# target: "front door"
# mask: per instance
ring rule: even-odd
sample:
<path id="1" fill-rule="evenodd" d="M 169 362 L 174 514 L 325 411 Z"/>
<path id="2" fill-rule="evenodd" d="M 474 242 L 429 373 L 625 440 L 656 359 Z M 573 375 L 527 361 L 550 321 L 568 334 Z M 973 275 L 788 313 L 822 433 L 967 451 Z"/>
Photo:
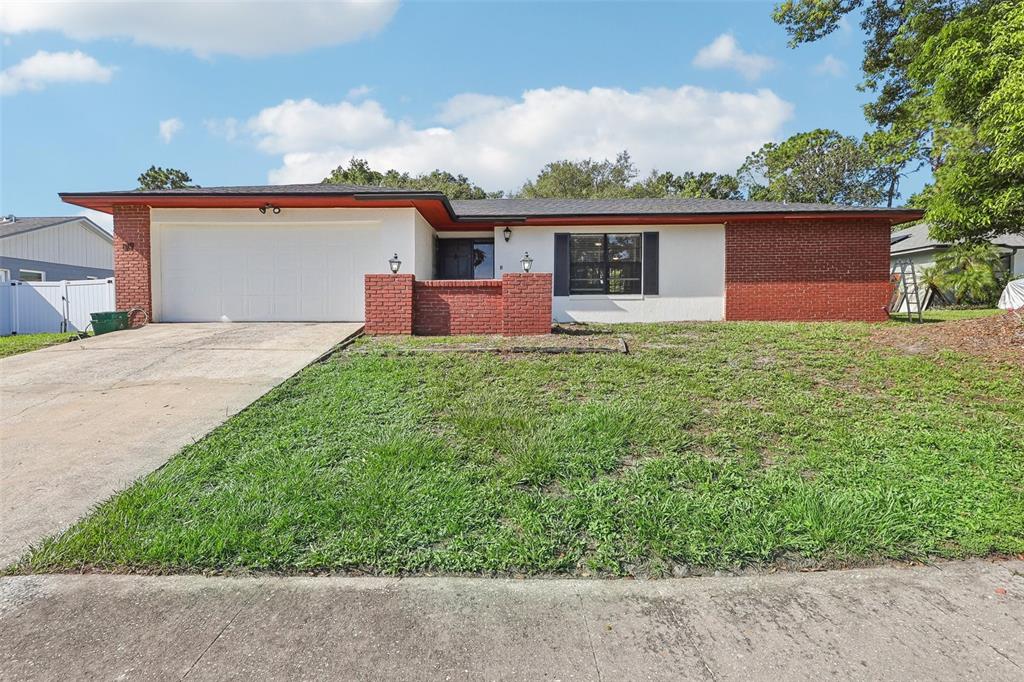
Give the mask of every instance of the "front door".
<path id="1" fill-rule="evenodd" d="M 439 279 L 465 280 L 470 279 L 494 279 L 494 244 L 493 239 L 439 239 L 437 258 Z"/>

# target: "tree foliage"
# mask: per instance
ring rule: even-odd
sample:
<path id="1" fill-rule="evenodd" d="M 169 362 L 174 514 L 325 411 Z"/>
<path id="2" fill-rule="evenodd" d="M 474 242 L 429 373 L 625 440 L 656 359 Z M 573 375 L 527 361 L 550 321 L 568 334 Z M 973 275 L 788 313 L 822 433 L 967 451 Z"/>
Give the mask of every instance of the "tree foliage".
<path id="1" fill-rule="evenodd" d="M 438 170 L 414 176 L 408 173 L 392 169 L 382 172 L 373 170 L 365 159 L 352 158 L 347 167 L 339 166 L 321 182 L 325 184 L 345 184 L 408 189 L 418 191 L 434 191 L 443 192 L 449 199 L 470 199 L 501 198 L 502 192 L 489 193 L 473 183 L 463 174 L 456 175 L 446 171 Z"/>
<path id="2" fill-rule="evenodd" d="M 608 159 L 597 161 L 588 158 L 580 161 L 562 160 L 549 163 L 544 167 L 535 179 L 527 181 L 516 195 L 522 198 L 614 198 L 635 197 L 641 194 L 643 190 L 634 181 L 638 173 L 627 151 L 623 151 L 617 155 L 614 161 Z"/>
<path id="3" fill-rule="evenodd" d="M 651 196 L 673 196 L 683 198 L 727 199 L 734 200 L 743 199 L 739 180 L 735 175 L 710 172 L 698 172 L 687 171 L 680 175 L 676 175 L 670 172 L 659 173 L 653 172 L 646 182 Z"/>
<path id="4" fill-rule="evenodd" d="M 749 198 L 756 200 L 842 204 L 847 205 L 875 205 L 881 201 L 885 193 L 883 189 L 889 179 L 879 171 L 869 145 L 833 130 L 818 129 L 809 132 L 797 134 L 780 143 L 768 143 L 748 157 L 738 172 L 740 184 Z"/>
<path id="5" fill-rule="evenodd" d="M 516 195 L 525 198 L 663 198 L 667 197 L 737 199 L 742 198 L 737 177 L 727 174 L 687 171 L 680 175 L 669 172 L 652 171 L 644 180 L 637 180 L 639 173 L 628 152 L 623 150 L 612 160 L 585 159 L 581 161 L 561 160 L 547 164 L 535 179 L 526 182 Z"/>
<path id="6" fill-rule="evenodd" d="M 876 126 L 876 148 L 896 177 L 926 162 L 932 167 L 936 185 L 928 198 L 927 216 L 934 237 L 945 240 L 979 239 L 1012 232 L 1024 233 L 1024 5 L 1017 0 L 785 0 L 777 5 L 773 17 L 789 31 L 792 46 L 815 41 L 836 30 L 847 15 L 858 13 L 866 36 L 861 89 L 875 93 L 875 99 L 864 108 L 867 119 Z"/>
<path id="7" fill-rule="evenodd" d="M 957 303 L 994 304 L 1005 284 L 1005 272 L 998 248 L 987 242 L 968 242 L 956 245 L 939 255 L 936 259 L 932 283 L 940 289 L 952 290 Z"/>
<path id="8" fill-rule="evenodd" d="M 139 189 L 146 190 L 176 189 L 198 187 L 198 185 L 192 184 L 192 180 L 188 173 L 179 169 L 158 167 L 154 165 L 138 176 Z"/>

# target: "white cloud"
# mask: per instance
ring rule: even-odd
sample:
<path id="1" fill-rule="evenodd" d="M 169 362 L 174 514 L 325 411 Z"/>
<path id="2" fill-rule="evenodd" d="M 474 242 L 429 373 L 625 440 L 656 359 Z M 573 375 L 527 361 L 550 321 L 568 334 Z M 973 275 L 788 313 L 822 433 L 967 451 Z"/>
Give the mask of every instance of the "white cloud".
<path id="1" fill-rule="evenodd" d="M 439 121 L 446 124 L 455 124 L 475 117 L 492 113 L 510 105 L 512 101 L 503 97 L 472 93 L 457 94 L 445 102 L 442 106 L 438 116 Z"/>
<path id="2" fill-rule="evenodd" d="M 108 232 L 113 233 L 113 215 L 90 209 L 85 209 L 80 211 L 79 211 L 77 215 L 89 218 L 95 223 Z"/>
<path id="3" fill-rule="evenodd" d="M 182 121 L 178 118 L 174 117 L 169 119 L 159 121 L 159 136 L 164 143 L 170 143 L 174 136 L 183 129 L 184 125 Z"/>
<path id="4" fill-rule="evenodd" d="M 110 82 L 114 69 L 100 64 L 96 59 L 80 51 L 68 52 L 48 52 L 40 50 L 33 55 L 0 72 L 0 94 L 9 95 L 23 90 L 38 91 L 53 83 L 72 82 L 83 83 L 87 82 L 102 83 Z"/>
<path id="5" fill-rule="evenodd" d="M 45 30 L 58 31 L 74 39 L 129 38 L 138 44 L 190 50 L 201 57 L 221 53 L 248 57 L 297 52 L 308 49 L 351 42 L 379 31 L 391 20 L 398 6 L 397 0 L 337 0 L 329 2 L 314 2 L 299 0 L 269 0 L 261 2 L 178 0 L 96 2 L 92 0 L 64 0 L 53 2 L 34 0 L 5 0 L 0 17 L 0 32 L 12 34 Z"/>
<path id="6" fill-rule="evenodd" d="M 237 119 L 232 117 L 222 119 L 210 119 L 204 120 L 204 125 L 210 134 L 225 138 L 228 141 L 233 141 L 237 137 L 239 130 L 239 123 Z"/>
<path id="7" fill-rule="evenodd" d="M 364 84 L 350 89 L 347 93 L 347 99 L 354 100 L 363 98 L 369 95 L 373 89 L 369 86 Z"/>
<path id="8" fill-rule="evenodd" d="M 537 173 L 545 163 L 558 159 L 609 158 L 626 148 L 644 173 L 650 169 L 734 171 L 749 152 L 777 136 L 781 126 L 792 114 L 792 105 L 765 88 L 746 93 L 712 91 L 695 86 L 633 91 L 604 88 L 581 90 L 564 87 L 526 91 L 519 100 L 511 101 L 480 95 L 457 95 L 440 107 L 454 123 L 446 127 L 418 127 L 390 116 L 378 102 L 322 104 L 310 99 L 286 101 L 255 114 L 243 126 L 264 152 L 282 155 L 282 166 L 270 172 L 269 181 L 276 183 L 318 182 L 333 168 L 354 156 L 366 158 L 376 168 L 395 168 L 416 173 L 440 168 L 467 175 L 488 189 L 513 189 Z M 488 102 L 488 106 L 474 109 L 466 103 Z"/>
<path id="9" fill-rule="evenodd" d="M 775 61 L 767 56 L 746 52 L 738 44 L 734 36 L 730 34 L 721 34 L 713 41 L 699 50 L 693 60 L 694 65 L 703 69 L 728 68 L 736 71 L 749 80 L 755 80 L 775 66 Z"/>
<path id="10" fill-rule="evenodd" d="M 846 64 L 831 54 L 827 54 L 823 60 L 814 67 L 814 72 L 818 74 L 831 76 L 838 78 L 844 76 L 846 72 Z"/>

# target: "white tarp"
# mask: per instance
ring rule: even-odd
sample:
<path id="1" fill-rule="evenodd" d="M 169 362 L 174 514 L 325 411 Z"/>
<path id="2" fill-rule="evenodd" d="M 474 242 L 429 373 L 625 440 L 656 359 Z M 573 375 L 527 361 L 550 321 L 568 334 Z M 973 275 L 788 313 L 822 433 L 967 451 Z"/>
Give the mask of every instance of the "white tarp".
<path id="1" fill-rule="evenodd" d="M 1017 310 L 1024 309 L 1024 279 L 1018 279 L 1009 282 L 1003 292 L 999 300 L 998 305 L 999 309 L 1012 310 Z"/>

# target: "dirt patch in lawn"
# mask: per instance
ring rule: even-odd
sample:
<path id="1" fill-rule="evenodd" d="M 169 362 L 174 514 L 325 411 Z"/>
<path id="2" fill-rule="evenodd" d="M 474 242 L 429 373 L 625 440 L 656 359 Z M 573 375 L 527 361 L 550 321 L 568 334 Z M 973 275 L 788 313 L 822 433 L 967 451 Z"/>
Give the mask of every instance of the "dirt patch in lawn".
<path id="1" fill-rule="evenodd" d="M 365 337 L 355 352 L 417 353 L 459 352 L 470 353 L 618 353 L 630 351 L 628 335 L 614 333 L 604 329 L 596 329 L 573 325 L 556 325 L 550 335 L 504 337 L 499 335 L 418 337 L 401 337 L 373 336 Z"/>
<path id="2" fill-rule="evenodd" d="M 923 354 L 930 355 L 946 349 L 999 360 L 1007 360 L 1024 365 L 1024 316 L 1017 313 L 1008 312 L 1003 314 L 980 318 L 928 324 L 887 325 L 879 328 L 872 335 L 872 340 L 880 344 L 896 348 L 908 354 Z"/>

